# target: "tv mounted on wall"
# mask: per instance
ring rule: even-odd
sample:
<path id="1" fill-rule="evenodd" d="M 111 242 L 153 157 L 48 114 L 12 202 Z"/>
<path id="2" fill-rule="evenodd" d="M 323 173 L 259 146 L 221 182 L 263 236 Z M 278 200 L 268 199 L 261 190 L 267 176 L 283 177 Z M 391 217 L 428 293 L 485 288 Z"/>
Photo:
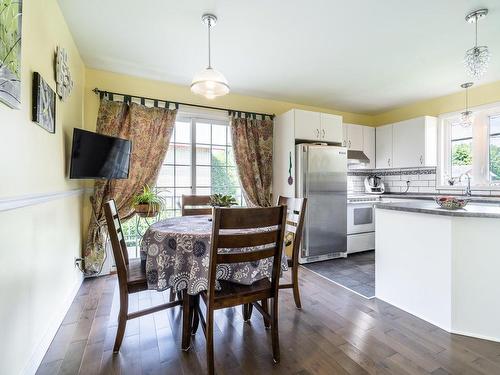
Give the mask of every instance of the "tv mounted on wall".
<path id="1" fill-rule="evenodd" d="M 108 136 L 76 128 L 75 127 L 73 135 L 70 170 L 70 179 L 96 179 L 100 178 L 107 179 L 128 179 L 131 149 L 131 141 L 124 139 Z"/>

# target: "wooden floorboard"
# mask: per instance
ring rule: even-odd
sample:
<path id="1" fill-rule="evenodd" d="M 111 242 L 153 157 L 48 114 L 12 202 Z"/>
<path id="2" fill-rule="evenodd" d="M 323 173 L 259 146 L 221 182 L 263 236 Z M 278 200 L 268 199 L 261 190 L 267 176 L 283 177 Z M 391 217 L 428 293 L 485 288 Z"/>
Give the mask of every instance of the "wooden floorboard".
<path id="1" fill-rule="evenodd" d="M 279 326 L 281 353 L 281 362 L 277 365 L 272 362 L 270 331 L 265 329 L 260 314 L 254 313 L 249 323 L 244 323 L 240 307 L 216 311 L 214 338 L 216 370 L 218 374 L 294 374 L 298 375 L 331 374 L 431 374 L 435 375 L 458 374 L 500 374 L 500 343 L 451 334 L 377 299 L 367 300 L 302 268 L 300 278 L 303 310 L 296 310 L 291 290 L 280 290 Z M 205 341 L 201 328 L 193 339 L 191 348 L 187 353 L 181 350 L 181 329 L 182 315 L 179 307 L 145 316 L 129 321 L 120 353 L 115 356 L 112 351 L 117 325 L 119 302 L 116 275 L 85 280 L 56 335 L 36 374 L 177 374 L 188 375 L 206 373 Z M 168 292 L 145 291 L 130 296 L 130 312 L 169 301 Z"/>

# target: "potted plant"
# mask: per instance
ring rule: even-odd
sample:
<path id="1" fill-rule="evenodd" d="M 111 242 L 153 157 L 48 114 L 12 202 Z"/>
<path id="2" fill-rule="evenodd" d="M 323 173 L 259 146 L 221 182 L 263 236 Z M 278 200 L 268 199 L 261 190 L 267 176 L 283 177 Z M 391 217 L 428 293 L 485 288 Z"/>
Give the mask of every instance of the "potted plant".
<path id="1" fill-rule="evenodd" d="M 210 201 L 210 205 L 214 207 L 230 207 L 237 204 L 236 200 L 233 196 L 229 195 L 217 194 L 212 194 L 211 197 Z"/>
<path id="2" fill-rule="evenodd" d="M 163 198 L 159 196 L 157 192 L 153 191 L 148 185 L 145 185 L 141 194 L 135 195 L 133 199 L 133 204 L 135 212 L 141 217 L 153 217 L 157 215 L 163 206 Z"/>

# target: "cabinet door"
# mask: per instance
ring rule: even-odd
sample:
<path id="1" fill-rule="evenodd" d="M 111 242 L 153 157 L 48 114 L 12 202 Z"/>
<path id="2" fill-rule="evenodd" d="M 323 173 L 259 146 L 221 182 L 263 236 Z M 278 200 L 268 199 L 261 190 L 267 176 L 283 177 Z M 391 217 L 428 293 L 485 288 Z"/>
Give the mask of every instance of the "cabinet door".
<path id="1" fill-rule="evenodd" d="M 393 125 L 384 125 L 376 128 L 376 168 L 389 168 L 393 167 Z"/>
<path id="2" fill-rule="evenodd" d="M 301 110 L 294 110 L 295 118 L 295 138 L 302 140 L 321 140 L 321 128 L 320 113 L 316 112 Z"/>
<path id="3" fill-rule="evenodd" d="M 418 118 L 404 121 L 393 124 L 393 148 L 394 168 L 400 168 L 417 167 L 424 166 L 425 162 L 425 123 L 424 118 Z"/>
<path id="4" fill-rule="evenodd" d="M 342 120 L 342 116 L 335 115 L 323 113 L 320 114 L 321 130 L 321 140 L 327 142 L 332 142 L 341 144 L 343 140 Z"/>
<path id="5" fill-rule="evenodd" d="M 346 147 L 349 149 L 355 150 L 359 150 L 359 151 L 363 150 L 363 126 L 359 125 L 351 124 L 347 124 L 347 143 Z"/>
<path id="6" fill-rule="evenodd" d="M 376 165 L 375 160 L 376 156 L 375 151 L 375 127 L 364 126 L 362 127 L 363 133 L 363 151 L 368 158 L 370 159 L 370 163 L 365 165 L 365 168 L 373 169 Z"/>

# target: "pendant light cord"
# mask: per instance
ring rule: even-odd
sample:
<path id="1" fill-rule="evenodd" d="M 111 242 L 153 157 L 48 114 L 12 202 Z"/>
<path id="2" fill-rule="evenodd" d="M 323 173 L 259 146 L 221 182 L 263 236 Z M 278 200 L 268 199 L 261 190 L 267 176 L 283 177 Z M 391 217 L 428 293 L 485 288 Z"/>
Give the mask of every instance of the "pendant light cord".
<path id="1" fill-rule="evenodd" d="M 208 24 L 208 68 L 211 69 L 211 40 L 210 36 L 211 26 L 211 19 L 208 19 L 207 26 Z"/>

